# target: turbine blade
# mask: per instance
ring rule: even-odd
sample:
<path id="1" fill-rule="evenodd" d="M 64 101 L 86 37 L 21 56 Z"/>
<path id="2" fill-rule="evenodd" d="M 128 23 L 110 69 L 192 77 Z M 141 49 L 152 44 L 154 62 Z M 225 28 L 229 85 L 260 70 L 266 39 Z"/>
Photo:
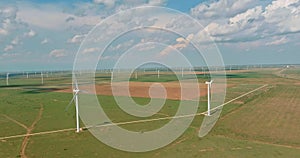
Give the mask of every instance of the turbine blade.
<path id="1" fill-rule="evenodd" d="M 76 91 L 77 90 L 79 89 L 76 77 L 74 75 L 73 77 L 73 83 L 75 87 Z"/>
<path id="2" fill-rule="evenodd" d="M 78 90 L 79 89 L 77 81 L 75 83 L 75 88 Z"/>
<path id="3" fill-rule="evenodd" d="M 90 92 L 84 90 L 80 90 L 81 94 L 82 93 L 90 94 Z"/>
<path id="4" fill-rule="evenodd" d="M 71 100 L 67 106 L 66 105 L 65 111 L 68 111 L 69 107 L 71 106 L 74 101 L 77 94 L 74 94 L 73 98 Z"/>

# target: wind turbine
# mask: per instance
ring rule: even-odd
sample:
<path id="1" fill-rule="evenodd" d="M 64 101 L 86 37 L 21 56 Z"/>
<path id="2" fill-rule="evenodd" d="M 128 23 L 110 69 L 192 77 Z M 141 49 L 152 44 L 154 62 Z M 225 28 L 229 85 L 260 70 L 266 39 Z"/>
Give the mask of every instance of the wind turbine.
<path id="1" fill-rule="evenodd" d="M 9 73 L 7 73 L 6 78 L 6 84 L 8 87 L 9 83 Z"/>
<path id="2" fill-rule="evenodd" d="M 208 92 L 208 109 L 207 114 L 208 116 L 212 115 L 210 114 L 211 100 L 211 86 L 213 81 L 212 79 L 209 83 L 208 81 L 204 83 L 208 85 L 208 87 L 207 90 L 208 88 L 207 94 Z"/>
<path id="3" fill-rule="evenodd" d="M 183 71 L 184 71 L 182 67 L 181 69 L 181 76 L 183 79 Z"/>
<path id="4" fill-rule="evenodd" d="M 138 74 L 136 70 L 135 74 L 135 78 L 137 81 L 138 77 Z"/>
<path id="5" fill-rule="evenodd" d="M 44 84 L 44 81 L 43 72 L 41 72 L 41 83 Z"/>
<path id="6" fill-rule="evenodd" d="M 72 99 L 66 108 L 66 112 L 75 100 L 76 119 L 76 133 L 79 133 L 81 129 L 80 130 L 79 121 L 79 106 L 78 99 L 78 95 L 80 91 L 78 87 L 77 81 L 75 79 L 75 88 L 73 90 L 73 97 Z"/>

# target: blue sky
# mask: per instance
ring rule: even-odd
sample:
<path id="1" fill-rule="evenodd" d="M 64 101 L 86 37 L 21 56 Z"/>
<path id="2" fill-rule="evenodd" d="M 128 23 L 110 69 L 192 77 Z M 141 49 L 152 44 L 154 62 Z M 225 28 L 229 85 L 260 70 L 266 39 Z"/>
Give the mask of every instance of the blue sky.
<path id="1" fill-rule="evenodd" d="M 267 64 L 300 64 L 300 0 L 186 0 L 80 0 L 71 0 L 67 1 L 55 0 L 29 0 L 15 1 L 5 0 L 0 2 L 0 71 L 47 70 L 71 69 L 77 51 L 81 43 L 91 29 L 97 24 L 104 21 L 111 15 L 134 7 L 152 5 L 171 8 L 185 13 L 198 21 L 210 35 L 211 39 L 216 43 L 222 55 L 226 65 Z M 189 51 L 190 50 L 182 46 L 182 40 L 178 38 L 173 40 L 169 45 L 179 50 Z M 127 39 L 114 44 L 124 51 L 138 43 L 133 42 L 129 45 Z M 109 63 L 117 57 L 114 53 L 108 54 L 112 56 L 103 62 Z M 181 26 L 175 26 L 188 29 L 183 20 Z M 134 15 L 130 15 L 133 17 L 128 19 L 128 23 L 135 22 L 130 20 L 135 19 Z M 153 19 L 156 16 L 163 17 L 166 15 L 159 15 L 153 12 Z M 165 25 L 170 25 L 172 21 L 166 21 Z M 205 63 L 195 63 L 195 66 L 202 65 Z"/>

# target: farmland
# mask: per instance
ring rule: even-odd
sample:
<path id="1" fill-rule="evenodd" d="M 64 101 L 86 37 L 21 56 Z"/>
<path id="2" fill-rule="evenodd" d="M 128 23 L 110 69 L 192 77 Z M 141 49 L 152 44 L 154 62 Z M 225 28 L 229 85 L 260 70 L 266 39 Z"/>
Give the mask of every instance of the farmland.
<path id="1" fill-rule="evenodd" d="M 184 134 L 166 147 L 145 153 L 134 153 L 121 151 L 112 148 L 100 142 L 87 130 L 75 134 L 75 118 L 73 105 L 66 113 L 65 109 L 72 97 L 71 88 L 71 74 L 67 72 L 63 74 L 57 73 L 44 78 L 43 86 L 38 75 L 32 75 L 28 79 L 24 76 L 11 77 L 8 87 L 4 78 L 0 79 L 0 95 L 1 99 L 0 108 L 0 157 L 150 157 L 252 157 L 298 157 L 300 153 L 300 90 L 299 69 L 295 68 L 284 70 L 277 68 L 269 68 L 267 69 L 253 69 L 242 71 L 233 71 L 227 72 L 227 89 L 225 102 L 236 98 L 250 91 L 266 85 L 262 88 L 225 105 L 218 121 L 211 132 L 203 138 L 198 138 L 198 131 L 204 116 L 200 115 L 196 116 L 191 124 Z M 115 123 L 135 120 L 159 118 L 170 116 L 174 116 L 178 108 L 180 100 L 172 95 L 167 99 L 163 108 L 155 115 L 145 118 L 134 117 L 121 110 L 110 93 L 98 92 L 98 100 L 103 102 L 102 106 L 109 117 Z M 138 79 L 132 78 L 133 90 L 137 88 L 133 86 L 143 87 L 134 95 L 134 100 L 143 106 L 149 102 L 149 95 L 140 93 L 148 88 L 151 82 L 160 82 L 166 86 L 173 87 L 177 81 L 174 75 L 169 73 L 162 74 L 158 80 L 155 75 L 150 73 L 140 74 Z M 153 121 L 121 125 L 121 127 L 132 131 L 149 131 L 161 127 L 170 121 L 166 120 Z M 109 74 L 99 73 L 96 76 L 96 82 L 100 92 L 110 79 Z M 206 93 L 200 96 L 198 112 L 205 112 L 207 107 Z M 198 78 L 201 91 L 206 92 L 204 82 L 209 79 L 207 75 L 199 74 Z M 168 93 L 177 92 L 173 88 Z"/>

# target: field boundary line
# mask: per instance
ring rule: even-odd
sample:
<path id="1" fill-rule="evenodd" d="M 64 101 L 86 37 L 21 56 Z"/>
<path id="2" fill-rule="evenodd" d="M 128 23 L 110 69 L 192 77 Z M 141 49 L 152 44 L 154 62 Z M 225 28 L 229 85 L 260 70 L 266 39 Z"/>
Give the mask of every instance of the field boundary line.
<path id="1" fill-rule="evenodd" d="M 254 143 L 266 145 L 276 146 L 277 147 L 282 147 L 294 149 L 300 149 L 300 146 L 295 146 L 289 145 L 279 144 L 263 141 L 251 139 L 244 139 L 236 138 L 228 136 L 220 135 L 215 135 L 215 136 L 223 138 L 236 139 L 234 140 L 248 141 Z"/>
<path id="2" fill-rule="evenodd" d="M 27 130 L 29 128 L 27 126 L 20 122 L 4 114 L 0 114 L 3 116 L 7 119 L 17 124 Z"/>
<path id="3" fill-rule="evenodd" d="M 186 115 L 176 116 L 165 117 L 159 118 L 150 119 L 131 121 L 115 123 L 103 124 L 95 126 L 91 126 L 83 127 L 83 129 L 95 128 L 112 126 L 139 123 L 149 122 L 163 120 L 175 119 L 182 118 L 198 116 L 202 115 L 206 115 L 207 111 L 199 113 Z M 3 137 L 0 137 L 0 140 L 10 139 L 13 138 L 17 138 L 27 136 L 43 135 L 48 134 L 63 132 L 75 130 L 75 128 L 69 128 L 67 129 L 55 130 L 51 131 L 47 131 L 34 133 L 28 134 L 19 135 Z M 269 85 L 267 84 L 264 85 L 242 95 L 218 106 L 214 108 L 211 109 L 211 111 L 216 110 L 219 108 L 224 106 L 247 95 L 252 93 L 265 87 Z"/>
<path id="4" fill-rule="evenodd" d="M 75 128 L 70 128 L 66 129 L 56 130 L 51 131 L 47 131 L 34 133 L 28 134 L 24 134 L 11 136 L 1 137 L 0 140 L 10 139 L 14 138 L 18 138 L 28 136 L 44 135 L 47 134 L 57 133 L 69 131 L 75 130 Z"/>
<path id="5" fill-rule="evenodd" d="M 263 88 L 269 85 L 267 84 L 266 84 L 262 86 L 250 91 L 251 92 L 248 92 L 238 97 L 226 102 L 227 103 L 224 103 L 216 107 L 211 109 L 211 110 L 215 110 L 230 103 L 239 99 L 254 92 Z"/>

